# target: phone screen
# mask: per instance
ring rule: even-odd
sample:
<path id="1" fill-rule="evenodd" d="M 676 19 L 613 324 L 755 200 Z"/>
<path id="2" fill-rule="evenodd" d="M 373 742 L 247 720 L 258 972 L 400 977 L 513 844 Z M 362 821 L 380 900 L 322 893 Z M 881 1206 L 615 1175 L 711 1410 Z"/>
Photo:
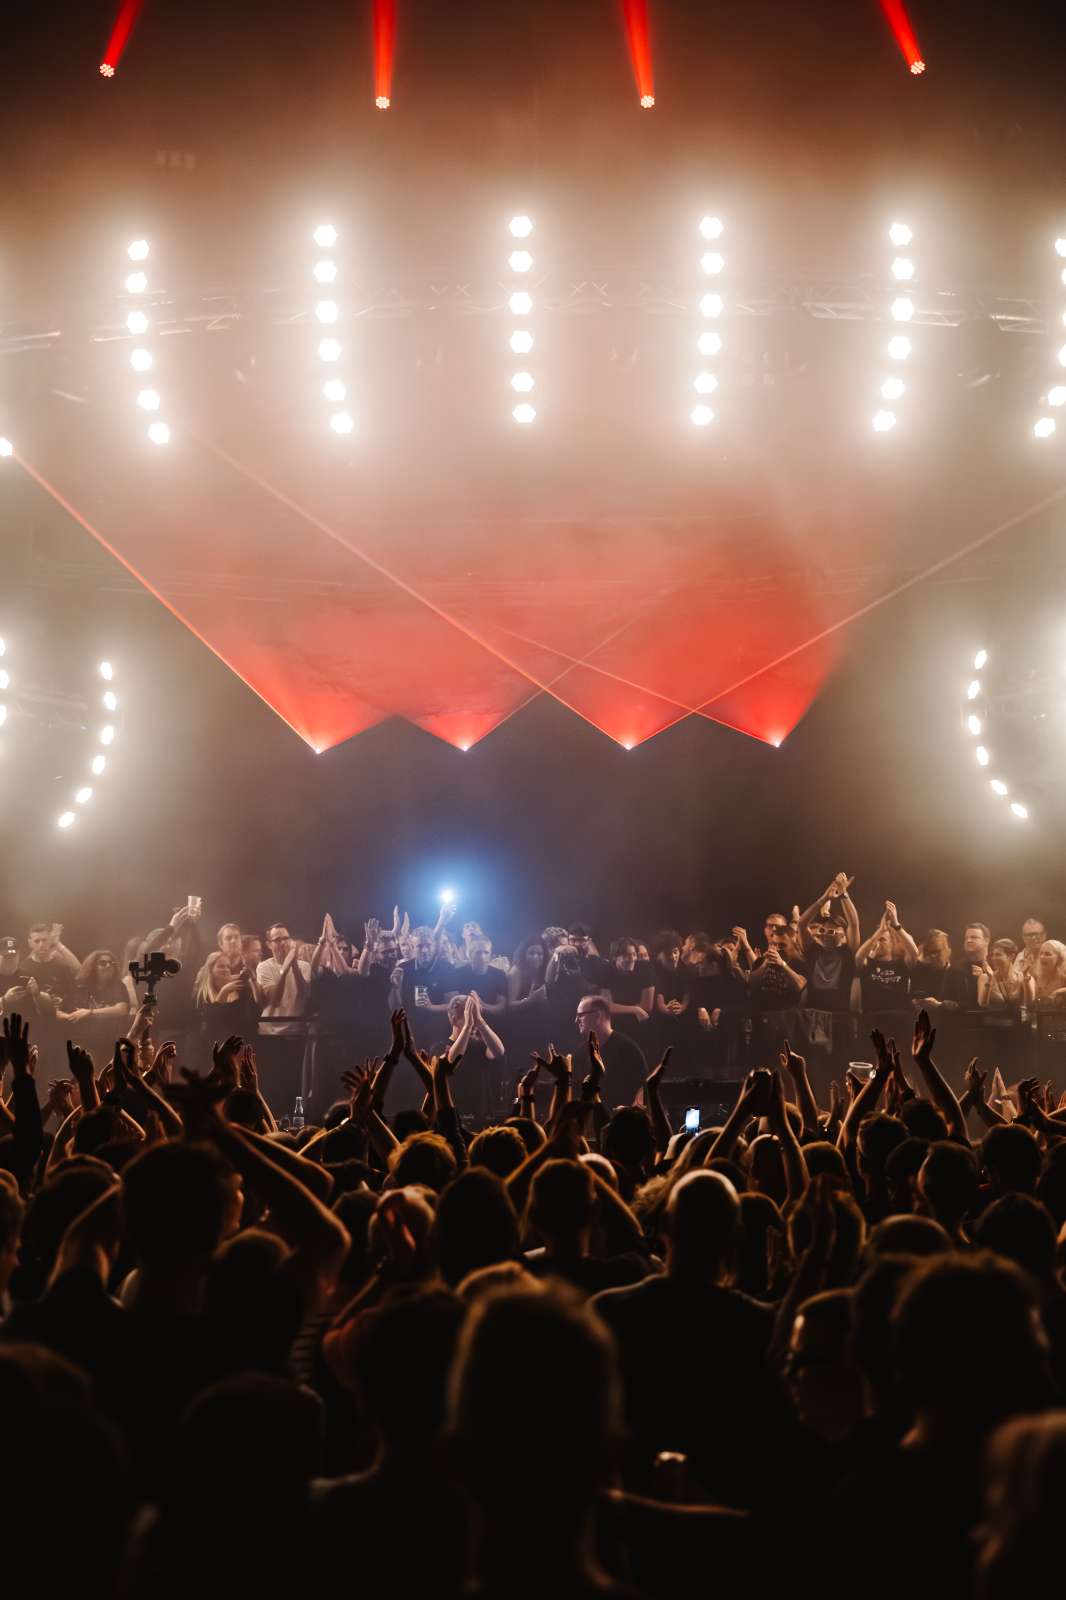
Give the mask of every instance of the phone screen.
<path id="1" fill-rule="evenodd" d="M 686 1110 L 684 1124 L 685 1130 L 695 1132 L 699 1130 L 700 1118 L 700 1112 L 699 1107 L 691 1107 Z"/>

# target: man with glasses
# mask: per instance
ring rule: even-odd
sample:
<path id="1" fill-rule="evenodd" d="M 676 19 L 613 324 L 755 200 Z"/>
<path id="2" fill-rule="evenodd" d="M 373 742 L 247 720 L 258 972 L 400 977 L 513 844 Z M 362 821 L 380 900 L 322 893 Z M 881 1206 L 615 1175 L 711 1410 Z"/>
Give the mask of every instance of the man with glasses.
<path id="1" fill-rule="evenodd" d="M 595 1033 L 605 1071 L 601 1092 L 604 1103 L 608 1107 L 632 1104 L 647 1075 L 646 1060 L 638 1045 L 631 1039 L 615 1030 L 612 1025 L 609 999 L 599 995 L 585 995 L 578 1003 L 575 1020 L 583 1041 L 587 1042 L 591 1034 Z M 578 1091 L 586 1071 L 575 1066 L 575 1086 Z"/>
<path id="2" fill-rule="evenodd" d="M 1013 963 L 1012 975 L 1016 980 L 1031 977 L 1035 979 L 1037 959 L 1041 946 L 1048 938 L 1046 927 L 1041 919 L 1031 917 L 1024 920 L 1022 932 L 1022 946 Z"/>
<path id="3" fill-rule="evenodd" d="M 298 959 L 298 947 L 285 924 L 275 923 L 266 930 L 270 956 L 259 963 L 255 976 L 264 998 L 259 1027 L 262 1046 L 260 1050 L 264 1095 L 279 1114 L 301 1093 L 307 1098 L 308 1086 L 303 1083 L 301 1071 L 307 1026 L 303 1019 L 310 992 L 311 968 L 309 962 Z"/>
<path id="4" fill-rule="evenodd" d="M 779 1044 L 781 1037 L 803 1036 L 799 1013 L 808 979 L 808 966 L 793 950 L 794 938 L 790 927 L 783 915 L 775 913 L 768 916 L 764 925 L 767 942 L 766 952 L 757 957 L 748 979 L 752 1010 L 752 1044 L 754 1065 L 760 1065 Z"/>

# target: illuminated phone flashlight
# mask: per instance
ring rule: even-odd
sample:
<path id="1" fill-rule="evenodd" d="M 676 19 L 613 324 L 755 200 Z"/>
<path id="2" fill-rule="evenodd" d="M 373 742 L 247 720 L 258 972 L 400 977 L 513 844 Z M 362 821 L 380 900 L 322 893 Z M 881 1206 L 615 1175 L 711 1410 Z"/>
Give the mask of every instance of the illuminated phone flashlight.
<path id="1" fill-rule="evenodd" d="M 440 903 L 445 906 L 455 905 L 457 897 L 456 892 L 450 888 L 445 888 L 440 891 L 439 896 Z"/>

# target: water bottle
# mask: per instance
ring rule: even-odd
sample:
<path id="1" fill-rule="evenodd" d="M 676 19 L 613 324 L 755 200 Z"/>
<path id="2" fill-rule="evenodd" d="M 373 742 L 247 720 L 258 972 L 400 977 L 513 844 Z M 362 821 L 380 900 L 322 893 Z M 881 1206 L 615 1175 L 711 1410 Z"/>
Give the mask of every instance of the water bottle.
<path id="1" fill-rule="evenodd" d="M 298 1095 L 295 1100 L 294 1110 L 291 1122 L 291 1127 L 292 1131 L 298 1133 L 303 1131 L 305 1125 L 304 1104 L 302 1096 Z"/>

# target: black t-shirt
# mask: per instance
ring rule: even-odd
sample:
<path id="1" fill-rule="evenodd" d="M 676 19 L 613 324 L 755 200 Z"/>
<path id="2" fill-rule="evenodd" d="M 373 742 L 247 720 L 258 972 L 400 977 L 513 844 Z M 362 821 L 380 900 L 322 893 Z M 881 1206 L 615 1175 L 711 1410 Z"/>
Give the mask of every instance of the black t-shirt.
<path id="1" fill-rule="evenodd" d="M 456 988 L 453 977 L 456 969 L 441 958 L 436 958 L 425 966 L 419 967 L 413 957 L 398 963 L 403 974 L 402 985 L 402 1006 L 413 1017 L 416 1013 L 416 989 L 423 988 L 428 991 L 430 1002 L 436 1004 L 443 1002 L 449 989 Z"/>
<path id="2" fill-rule="evenodd" d="M 966 1009 L 976 1009 L 978 1005 L 978 974 L 972 970 L 970 961 L 964 956 L 960 962 L 952 971 L 953 981 L 951 998 Z"/>
<path id="3" fill-rule="evenodd" d="M 608 959 L 591 952 L 580 958 L 581 972 L 588 987 L 586 992 L 594 992 L 609 987 L 616 969 Z"/>
<path id="4" fill-rule="evenodd" d="M 750 989 L 751 1004 L 755 1011 L 770 1012 L 799 1007 L 803 1003 L 804 987 L 797 987 L 783 968 L 768 962 L 765 955 L 760 957 L 753 968 Z M 798 957 L 787 960 L 787 966 L 805 982 L 808 976 L 807 963 Z M 756 975 L 765 972 L 765 977 L 756 982 Z"/>
<path id="5" fill-rule="evenodd" d="M 53 956 L 48 961 L 38 962 L 28 958 L 21 964 L 23 980 L 35 979 L 41 992 L 52 996 L 62 1003 L 74 991 L 76 984 L 76 973 L 58 956 Z"/>
<path id="6" fill-rule="evenodd" d="M 854 954 L 846 945 L 832 950 L 815 947 L 808 964 L 808 984 L 804 1004 L 812 1009 L 841 1013 L 850 1009 L 851 986 L 856 970 Z"/>
<path id="7" fill-rule="evenodd" d="M 684 1001 L 694 975 L 692 970 L 681 965 L 675 968 L 666 967 L 656 961 L 653 969 L 655 986 L 658 993 L 666 1004 L 672 1000 Z"/>
<path id="8" fill-rule="evenodd" d="M 458 994 L 477 993 L 481 1001 L 487 1004 L 495 1004 L 507 998 L 508 984 L 506 975 L 498 969 L 490 966 L 483 974 L 476 974 L 471 965 L 467 963 L 450 969 L 450 976 L 443 987 Z"/>
<path id="9" fill-rule="evenodd" d="M 901 960 L 889 961 L 870 961 L 860 977 L 863 1011 L 869 1013 L 910 1013 L 910 968 Z"/>
<path id="10" fill-rule="evenodd" d="M 962 1005 L 966 1003 L 966 990 L 963 975 L 958 969 L 937 967 L 920 960 L 911 969 L 910 994 L 916 998 L 930 998 Z"/>
<path id="11" fill-rule="evenodd" d="M 654 989 L 656 984 L 655 971 L 650 961 L 638 960 L 632 972 L 628 972 L 612 964 L 601 986 L 609 991 L 612 1001 L 618 1004 L 633 1005 L 641 1005 L 643 992 L 649 988 Z"/>
<path id="12" fill-rule="evenodd" d="M 647 1074 L 646 1060 L 642 1051 L 632 1039 L 614 1029 L 608 1038 L 600 1041 L 600 1051 L 606 1068 L 602 1093 L 605 1104 L 612 1106 L 632 1103 Z"/>

